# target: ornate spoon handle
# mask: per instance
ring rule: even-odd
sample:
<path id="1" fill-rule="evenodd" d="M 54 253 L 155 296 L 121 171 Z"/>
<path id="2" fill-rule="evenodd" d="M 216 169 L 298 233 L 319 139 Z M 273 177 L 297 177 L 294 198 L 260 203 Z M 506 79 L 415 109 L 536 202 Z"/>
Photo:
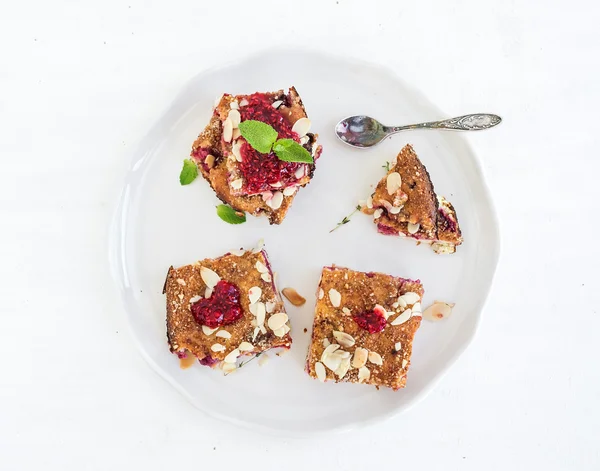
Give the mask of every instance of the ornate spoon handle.
<path id="1" fill-rule="evenodd" d="M 410 129 L 445 129 L 470 131 L 487 129 L 497 125 L 501 122 L 501 118 L 499 116 L 492 114 L 471 114 L 439 121 L 422 123 L 418 124 L 393 127 L 389 127 L 385 130 L 392 133 Z"/>

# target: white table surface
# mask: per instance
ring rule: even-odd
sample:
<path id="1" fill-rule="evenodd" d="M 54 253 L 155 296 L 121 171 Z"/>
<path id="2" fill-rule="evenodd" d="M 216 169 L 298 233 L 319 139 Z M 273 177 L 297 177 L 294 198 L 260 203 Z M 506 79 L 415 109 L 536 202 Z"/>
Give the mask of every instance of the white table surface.
<path id="1" fill-rule="evenodd" d="M 597 2 L 457 1 L 418 2 L 331 0 L 226 2 L 111 0 L 88 2 L 56 1 L 3 2 L 0 8 L 0 287 L 2 322 L 0 329 L 0 470 L 169 469 L 374 469 L 379 465 L 410 469 L 507 470 L 511 469 L 600 470 L 600 334 L 599 259 L 598 187 L 600 135 L 595 124 L 600 106 L 600 8 Z M 216 421 L 199 412 L 147 366 L 131 340 L 107 264 L 107 229 L 134 146 L 187 80 L 198 71 L 274 44 L 337 51 L 390 66 L 450 115 L 479 111 L 498 112 L 505 120 L 497 130 L 467 136 L 482 162 L 500 214 L 503 248 L 495 284 L 476 340 L 428 398 L 404 415 L 358 432 L 297 441 L 251 434 Z"/>

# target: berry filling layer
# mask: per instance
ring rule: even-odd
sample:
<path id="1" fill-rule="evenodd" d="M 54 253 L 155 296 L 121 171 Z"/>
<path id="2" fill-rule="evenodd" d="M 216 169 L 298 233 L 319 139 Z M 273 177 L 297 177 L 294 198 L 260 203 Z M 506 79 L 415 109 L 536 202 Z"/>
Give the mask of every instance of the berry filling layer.
<path id="1" fill-rule="evenodd" d="M 236 285 L 221 279 L 216 285 L 210 297 L 201 299 L 191 305 L 191 311 L 194 318 L 199 324 L 207 326 L 214 329 L 224 325 L 228 325 L 233 323 L 242 317 L 243 313 L 240 303 L 240 292 Z"/>
<path id="2" fill-rule="evenodd" d="M 385 315 L 385 311 L 382 309 L 376 307 L 374 310 L 361 313 L 357 314 L 353 316 L 354 321 L 363 329 L 367 331 L 372 334 L 382 331 L 386 325 L 387 321 Z"/>

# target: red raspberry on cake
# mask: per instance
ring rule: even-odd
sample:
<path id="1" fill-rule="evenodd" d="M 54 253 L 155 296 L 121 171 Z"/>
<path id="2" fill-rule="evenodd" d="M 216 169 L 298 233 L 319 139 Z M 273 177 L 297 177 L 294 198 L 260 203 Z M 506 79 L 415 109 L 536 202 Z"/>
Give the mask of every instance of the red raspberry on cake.
<path id="1" fill-rule="evenodd" d="M 271 224 L 281 224 L 298 190 L 310 182 L 315 168 L 314 162 L 320 155 L 322 148 L 316 143 L 317 135 L 310 132 L 311 123 L 300 98 L 293 86 L 286 95 L 282 89 L 276 92 L 232 96 L 228 94 L 223 95 L 218 102 L 208 125 L 193 144 L 191 156 L 198 166 L 203 176 L 210 184 L 219 198 L 238 211 L 244 211 L 256 216 L 263 214 L 267 215 Z M 313 161 L 309 163 L 281 160 L 272 149 L 257 150 L 241 135 L 240 124 L 245 121 L 258 121 L 270 126 L 278 139 L 290 139 L 304 148 Z"/>
<path id="2" fill-rule="evenodd" d="M 391 165 L 386 176 L 380 180 L 373 195 L 361 205 L 365 213 L 373 215 L 378 231 L 385 235 L 394 235 L 413 238 L 421 242 L 428 243 L 437 254 L 452 254 L 463 241 L 456 213 L 451 203 L 436 194 L 428 172 L 410 145 L 406 145 L 397 156 L 395 164 Z"/>
<path id="3" fill-rule="evenodd" d="M 421 323 L 421 303 L 423 288 L 420 282 L 379 273 L 368 273 L 332 266 L 323 269 L 318 291 L 311 343 L 307 359 L 307 371 L 309 375 L 322 381 L 349 382 L 389 387 L 395 390 L 405 387 L 414 336 Z"/>
<path id="4" fill-rule="evenodd" d="M 167 338 L 172 352 L 182 359 L 197 358 L 203 366 L 218 367 L 227 373 L 235 370 L 238 357 L 257 355 L 274 348 L 289 349 L 292 342 L 288 317 L 274 282 L 274 277 L 265 251 L 260 248 L 250 251 L 237 251 L 215 259 L 207 259 L 178 268 L 170 267 L 163 291 L 166 295 L 167 307 Z"/>

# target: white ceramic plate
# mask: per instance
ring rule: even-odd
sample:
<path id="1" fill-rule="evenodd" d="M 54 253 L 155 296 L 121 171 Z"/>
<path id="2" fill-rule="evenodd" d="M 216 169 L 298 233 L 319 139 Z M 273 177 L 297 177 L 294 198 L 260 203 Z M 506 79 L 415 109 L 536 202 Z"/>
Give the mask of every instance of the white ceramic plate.
<path id="1" fill-rule="evenodd" d="M 111 262 L 131 327 L 142 353 L 155 370 L 199 408 L 216 417 L 255 429 L 295 435 L 350 428 L 396 415 L 422 399 L 473 338 L 493 277 L 500 249 L 495 211 L 475 155 L 459 133 L 444 131 L 410 131 L 393 137 L 372 150 L 356 150 L 339 143 L 332 130 L 339 119 L 354 114 L 368 114 L 390 124 L 411 123 L 448 117 L 386 68 L 312 52 L 272 51 L 199 75 L 191 80 L 146 136 L 132 162 L 112 229 Z M 282 226 L 269 226 L 266 219 L 249 217 L 246 224 L 235 226 L 224 223 L 215 214 L 216 196 L 202 178 L 183 188 L 178 180 L 183 158 L 187 158 L 193 141 L 209 120 L 214 99 L 224 91 L 235 94 L 281 89 L 293 85 L 298 89 L 324 149 L 311 184 L 300 191 Z M 289 307 L 294 345 L 286 355 L 271 358 L 262 368 L 256 360 L 229 377 L 199 365 L 181 371 L 177 358 L 168 351 L 165 330 L 165 299 L 161 292 L 167 269 L 222 254 L 239 246 L 252 247 L 263 237 L 274 269 L 279 273 L 279 288 L 293 286 L 309 300 L 302 308 Z M 416 336 L 406 389 L 394 392 L 362 385 L 319 383 L 304 373 L 305 357 L 310 337 L 316 289 L 322 267 L 331 263 L 363 271 L 376 271 L 422 280 L 426 291 L 424 307 L 437 299 L 457 303 L 451 318 L 439 323 L 423 322 Z M 405 143 L 411 143 L 429 171 L 437 192 L 450 200 L 456 208 L 466 242 L 451 256 L 440 256 L 408 240 L 380 235 L 369 217 L 356 213 L 351 222 L 332 234 L 328 231 L 370 193 L 373 185 L 384 175 L 383 164 L 394 157 Z"/>

